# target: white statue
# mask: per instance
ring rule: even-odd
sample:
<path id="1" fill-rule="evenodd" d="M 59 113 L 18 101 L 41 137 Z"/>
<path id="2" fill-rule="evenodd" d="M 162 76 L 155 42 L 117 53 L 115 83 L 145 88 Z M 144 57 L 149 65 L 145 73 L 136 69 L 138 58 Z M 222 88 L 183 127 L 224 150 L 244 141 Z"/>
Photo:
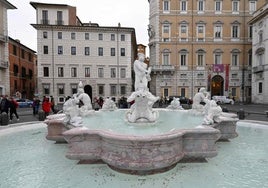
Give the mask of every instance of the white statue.
<path id="1" fill-rule="evenodd" d="M 76 99 L 71 98 L 67 100 L 63 105 L 63 112 L 64 112 L 66 116 L 64 120 L 65 123 L 70 123 L 76 126 L 81 125 L 82 123 L 82 117 L 78 118 L 79 116 L 79 108 L 75 100 Z"/>
<path id="2" fill-rule="evenodd" d="M 85 116 L 91 113 L 92 111 L 92 107 L 91 100 L 88 94 L 87 95 L 84 91 L 82 82 L 80 80 L 78 87 L 78 93 L 73 95 L 74 99 L 75 100 L 78 105 L 79 103 L 79 113 L 81 116 Z"/>
<path id="3" fill-rule="evenodd" d="M 153 111 L 152 108 L 153 104 L 160 98 L 154 96 L 148 91 L 140 91 L 133 92 L 129 98 L 128 97 L 127 102 L 131 102 L 131 101 L 135 100 L 135 102 L 131 107 L 130 112 L 129 110 L 126 114 L 126 117 L 128 121 L 133 123 L 136 122 L 152 122 L 156 121 L 159 116 L 158 111 Z"/>
<path id="4" fill-rule="evenodd" d="M 195 95 L 193 98 L 193 102 L 192 107 L 193 110 L 198 110 L 196 111 L 203 112 L 204 110 L 204 105 L 201 103 L 205 103 L 205 105 L 208 101 L 209 103 L 209 94 L 203 86 L 202 88 L 200 88 L 199 92 L 196 94 Z"/>
<path id="5" fill-rule="evenodd" d="M 167 109 L 178 110 L 183 110 L 182 106 L 180 104 L 180 99 L 178 98 L 173 97 L 173 99 L 170 104 L 167 108 Z"/>
<path id="6" fill-rule="evenodd" d="M 151 71 L 151 67 L 150 66 L 147 70 L 147 65 L 145 62 L 144 64 L 145 56 L 143 53 L 138 53 L 138 59 L 134 61 L 134 65 L 135 79 L 135 91 L 140 90 L 148 90 L 148 82 L 151 80 L 150 75 Z"/>
<path id="7" fill-rule="evenodd" d="M 214 100 L 208 100 L 205 106 L 206 111 L 205 109 L 205 115 L 203 124 L 209 125 L 214 123 L 214 119 L 218 117 L 223 115 L 222 112 L 222 108 L 219 106 L 217 104 Z"/>
<path id="8" fill-rule="evenodd" d="M 117 108 L 115 102 L 109 97 L 105 99 L 101 110 L 105 110 L 103 111 L 107 110 L 112 111 L 112 110 L 116 110 Z"/>

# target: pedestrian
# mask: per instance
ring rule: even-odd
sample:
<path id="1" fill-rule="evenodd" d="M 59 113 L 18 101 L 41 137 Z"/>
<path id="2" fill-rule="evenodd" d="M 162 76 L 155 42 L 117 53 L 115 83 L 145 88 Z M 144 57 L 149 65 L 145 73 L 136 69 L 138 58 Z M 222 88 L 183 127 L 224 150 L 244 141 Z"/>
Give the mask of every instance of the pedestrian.
<path id="1" fill-rule="evenodd" d="M 4 112 L 8 114 L 10 105 L 10 101 L 7 99 L 7 95 L 4 95 L 2 98 L 0 105 L 0 113 L 2 114 Z"/>
<path id="2" fill-rule="evenodd" d="M 38 114 L 40 103 L 40 101 L 38 97 L 36 97 L 35 99 L 34 97 L 33 106 L 32 104 L 33 111 L 33 115 L 34 115 Z"/>
<path id="3" fill-rule="evenodd" d="M 42 104 L 42 110 L 44 111 L 45 115 L 46 118 L 49 114 L 51 109 L 51 103 L 49 102 L 49 98 L 44 98 L 44 100 Z"/>
<path id="4" fill-rule="evenodd" d="M 55 114 L 56 110 L 55 112 L 55 104 L 54 97 L 52 96 L 50 96 L 51 109 L 54 114 Z"/>
<path id="5" fill-rule="evenodd" d="M 16 100 L 12 97 L 10 99 L 10 120 L 11 122 L 13 118 L 13 114 L 16 116 L 17 120 L 18 121 L 19 121 L 19 117 L 17 113 L 18 104 Z"/>

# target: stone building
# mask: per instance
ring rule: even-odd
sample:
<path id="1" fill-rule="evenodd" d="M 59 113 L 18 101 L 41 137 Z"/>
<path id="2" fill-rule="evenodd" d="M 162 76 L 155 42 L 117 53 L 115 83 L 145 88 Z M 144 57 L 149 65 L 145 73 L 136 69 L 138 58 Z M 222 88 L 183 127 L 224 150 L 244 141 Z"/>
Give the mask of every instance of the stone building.
<path id="1" fill-rule="evenodd" d="M 5 0 L 0 0 L 0 95 L 10 95 L 10 87 L 9 70 L 8 51 L 8 27 L 7 10 L 10 9 L 16 9 L 16 7 Z"/>
<path id="2" fill-rule="evenodd" d="M 246 0 L 244 1 L 236 0 L 149 0 L 149 10 L 150 8 L 148 29 L 150 56 L 150 64 L 153 68 L 153 72 L 150 91 L 158 96 L 185 96 L 191 98 L 202 87 L 206 87 L 213 97 L 213 95 L 223 95 L 233 97 L 237 101 L 250 102 L 251 100 L 252 36 L 252 27 L 247 23 L 252 17 L 253 12 L 266 3 L 266 0 Z"/>
<path id="3" fill-rule="evenodd" d="M 9 61 L 10 83 L 10 95 L 15 96 L 19 98 L 23 98 L 32 99 L 34 96 L 36 85 L 36 77 L 35 73 L 36 63 L 36 59 L 37 59 L 35 51 L 22 44 L 19 40 L 11 39 L 13 38 L 9 37 Z"/>
<path id="4" fill-rule="evenodd" d="M 252 55 L 253 59 L 252 68 L 252 102 L 255 103 L 268 104 L 268 4 L 266 4 L 255 12 L 254 11 L 253 17 L 250 21 L 249 23 L 252 27 L 253 34 L 252 37 Z"/>
<path id="5" fill-rule="evenodd" d="M 36 17 L 37 23 L 31 25 L 37 30 L 38 79 L 39 95 L 54 96 L 57 102 L 64 102 L 65 97 L 76 93 L 79 81 L 83 82 L 85 92 L 92 98 L 99 97 L 109 97 L 118 98 L 129 95 L 132 90 L 132 81 L 131 66 L 135 59 L 137 51 L 135 28 L 121 27 L 120 23 L 115 27 L 104 27 L 100 26 L 96 23 L 82 23 L 76 14 L 76 7 L 63 4 L 49 4 L 32 2 L 30 3 L 36 10 Z"/>

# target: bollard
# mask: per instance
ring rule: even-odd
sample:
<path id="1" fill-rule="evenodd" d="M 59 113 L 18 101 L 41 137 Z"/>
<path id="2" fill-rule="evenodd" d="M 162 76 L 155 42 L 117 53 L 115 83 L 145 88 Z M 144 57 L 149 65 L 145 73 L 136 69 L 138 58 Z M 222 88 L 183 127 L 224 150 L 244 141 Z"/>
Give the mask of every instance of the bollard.
<path id="1" fill-rule="evenodd" d="M 9 121 L 9 118 L 7 113 L 3 112 L 1 115 L 1 125 L 8 125 Z"/>
<path id="2" fill-rule="evenodd" d="M 240 109 L 238 112 L 238 118 L 241 119 L 245 119 L 245 113 L 243 109 Z"/>
<path id="3" fill-rule="evenodd" d="M 42 110 L 41 109 L 38 113 L 39 122 L 40 121 L 44 121 L 46 117 L 45 114 L 46 113 Z"/>

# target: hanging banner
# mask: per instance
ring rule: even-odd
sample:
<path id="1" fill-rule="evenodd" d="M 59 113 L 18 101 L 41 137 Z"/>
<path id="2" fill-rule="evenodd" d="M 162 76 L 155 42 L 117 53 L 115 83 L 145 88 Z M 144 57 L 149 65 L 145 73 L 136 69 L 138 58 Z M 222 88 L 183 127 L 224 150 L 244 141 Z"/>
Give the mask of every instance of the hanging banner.
<path id="1" fill-rule="evenodd" d="M 213 72 L 219 73 L 220 72 L 224 72 L 224 65 L 222 64 L 214 64 L 213 67 Z"/>
<path id="2" fill-rule="evenodd" d="M 229 64 L 225 65 L 225 91 L 228 91 L 229 87 Z"/>

